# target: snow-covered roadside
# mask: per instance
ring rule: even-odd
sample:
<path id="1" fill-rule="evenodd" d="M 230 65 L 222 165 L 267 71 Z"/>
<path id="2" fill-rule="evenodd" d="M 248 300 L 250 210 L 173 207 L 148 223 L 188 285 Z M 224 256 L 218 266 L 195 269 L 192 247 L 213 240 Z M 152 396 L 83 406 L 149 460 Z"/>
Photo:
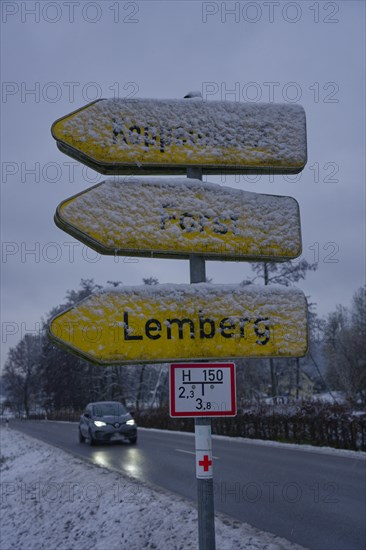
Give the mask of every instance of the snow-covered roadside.
<path id="1" fill-rule="evenodd" d="M 80 460 L 58 449 L 13 430 L 1 427 L 1 440 L 1 550 L 81 550 L 85 549 L 106 550 L 122 549 L 139 550 L 143 548 L 165 550 L 197 548 L 197 512 L 193 505 L 184 499 L 141 483 L 133 479 Z M 216 518 L 216 537 L 218 550 L 301 550 L 299 546 L 231 519 L 221 516 Z"/>

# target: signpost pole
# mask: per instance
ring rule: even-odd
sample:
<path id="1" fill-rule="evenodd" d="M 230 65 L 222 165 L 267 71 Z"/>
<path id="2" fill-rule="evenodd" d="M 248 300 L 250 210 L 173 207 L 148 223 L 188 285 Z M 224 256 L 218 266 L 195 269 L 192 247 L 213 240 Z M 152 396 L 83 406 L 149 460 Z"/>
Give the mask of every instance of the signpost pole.
<path id="1" fill-rule="evenodd" d="M 214 508 L 213 479 L 212 470 L 212 466 L 208 466 L 211 477 L 197 478 L 198 521 L 199 550 L 215 550 L 215 531 Z M 196 457 L 196 472 L 199 462 L 204 463 L 204 461 L 199 461 L 200 456 L 202 456 L 202 451 L 205 451 L 204 459 L 207 459 L 207 463 L 212 462 L 211 418 L 197 417 L 195 420 L 195 435 Z M 204 449 L 200 448 L 203 446 L 207 448 Z"/>
<path id="2" fill-rule="evenodd" d="M 199 544 L 199 550 L 215 550 L 215 533 L 214 504 L 212 464 L 208 467 L 209 474 L 202 478 L 197 477 L 198 526 Z M 196 460 L 196 473 L 198 470 L 198 463 L 203 451 L 207 452 L 207 456 L 212 460 L 211 419 L 206 417 L 195 417 L 195 438 Z M 195 283 L 206 282 L 206 277 L 205 260 L 203 256 L 192 255 L 190 258 L 190 283 Z M 202 169 L 199 167 L 187 167 L 187 177 L 202 180 Z"/>

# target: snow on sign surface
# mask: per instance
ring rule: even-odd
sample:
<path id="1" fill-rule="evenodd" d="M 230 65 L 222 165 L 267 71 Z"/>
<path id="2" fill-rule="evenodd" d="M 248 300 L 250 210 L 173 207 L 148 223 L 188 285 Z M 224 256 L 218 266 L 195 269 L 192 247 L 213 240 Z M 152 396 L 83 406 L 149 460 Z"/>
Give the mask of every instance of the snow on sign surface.
<path id="1" fill-rule="evenodd" d="M 267 173 L 298 173 L 305 167 L 307 157 L 305 112 L 301 106 L 290 104 L 262 104 L 207 101 L 197 98 L 177 100 L 136 99 L 100 99 L 56 121 L 52 127 L 52 133 L 61 151 L 105 174 L 148 174 L 161 173 L 184 174 L 187 166 L 201 166 L 204 173 Z"/>
<path id="2" fill-rule="evenodd" d="M 301 237 L 299 208 L 295 198 L 257 194 L 185 178 L 173 178 L 141 177 L 106 181 L 62 202 L 55 215 L 55 224 L 102 254 L 186 258 L 191 254 L 204 255 L 206 259 L 245 260 L 288 260 L 301 255 Z"/>
<path id="3" fill-rule="evenodd" d="M 191 285 L 159 285 L 152 287 L 125 287 L 121 289 L 109 289 L 92 295 L 70 309 L 56 316 L 50 323 L 49 336 L 56 343 L 91 361 L 101 364 L 121 364 L 129 362 L 159 362 L 203 360 L 221 358 L 250 357 L 302 357 L 307 351 L 307 306 L 304 294 L 299 290 L 280 287 L 217 285 L 202 283 Z"/>

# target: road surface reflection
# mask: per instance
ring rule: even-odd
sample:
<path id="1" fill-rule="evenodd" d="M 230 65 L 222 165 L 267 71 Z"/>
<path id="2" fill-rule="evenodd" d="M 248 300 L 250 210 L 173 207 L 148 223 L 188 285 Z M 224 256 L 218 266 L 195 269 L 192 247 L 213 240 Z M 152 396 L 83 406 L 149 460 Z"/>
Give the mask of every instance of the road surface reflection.
<path id="1" fill-rule="evenodd" d="M 145 479 L 143 474 L 144 470 L 143 466 L 144 458 L 142 453 L 138 447 L 109 447 L 104 450 L 95 450 L 91 457 L 93 462 L 99 466 L 111 469 L 118 469 L 140 480 Z M 120 453 L 120 460 L 116 460 L 116 454 Z"/>

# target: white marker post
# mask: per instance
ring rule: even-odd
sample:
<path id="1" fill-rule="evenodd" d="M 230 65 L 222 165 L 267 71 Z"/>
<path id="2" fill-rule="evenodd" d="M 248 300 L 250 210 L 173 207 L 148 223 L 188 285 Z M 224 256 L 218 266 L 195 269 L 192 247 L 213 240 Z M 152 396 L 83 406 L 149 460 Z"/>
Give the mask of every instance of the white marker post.
<path id="1" fill-rule="evenodd" d="M 210 416 L 236 416 L 236 398 L 235 367 L 234 363 L 179 363 L 170 365 L 170 417 L 195 417 L 195 433 L 196 471 L 198 495 L 198 514 L 199 550 L 215 550 L 215 543 L 213 483 L 213 466 L 211 425 Z"/>
<path id="2" fill-rule="evenodd" d="M 197 479 L 213 479 L 213 471 L 212 448 L 211 425 L 199 425 L 197 422 L 195 429 L 195 439 L 196 461 L 196 475 Z"/>
<path id="3" fill-rule="evenodd" d="M 197 492 L 198 506 L 198 522 L 199 550 L 215 550 L 216 546 L 215 541 L 214 497 L 213 492 L 212 444 L 211 429 L 211 422 L 210 418 L 195 418 L 195 437 L 196 459 Z M 190 256 L 190 284 L 206 282 L 206 277 L 205 260 L 203 256 Z M 202 170 L 198 167 L 187 167 L 187 177 L 202 180 Z M 202 467 L 200 461 L 207 465 Z M 201 446 L 208 448 L 201 449 Z"/>

